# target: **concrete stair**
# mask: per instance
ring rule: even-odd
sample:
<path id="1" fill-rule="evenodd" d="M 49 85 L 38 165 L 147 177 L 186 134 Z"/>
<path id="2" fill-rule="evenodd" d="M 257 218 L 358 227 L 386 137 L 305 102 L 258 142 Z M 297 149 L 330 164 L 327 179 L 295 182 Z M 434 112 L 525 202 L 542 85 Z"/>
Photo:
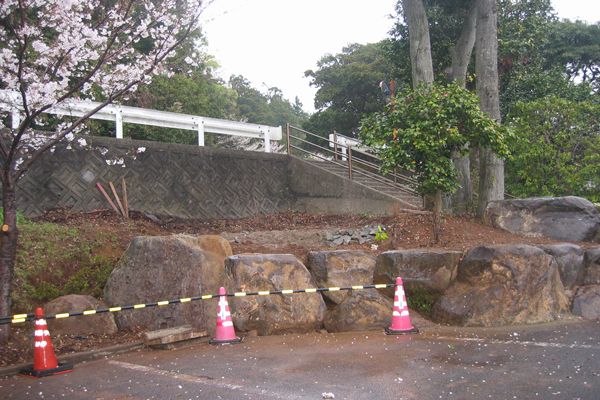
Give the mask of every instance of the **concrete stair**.
<path id="1" fill-rule="evenodd" d="M 385 179 L 379 174 L 353 168 L 353 172 L 352 181 L 368 188 L 395 198 L 408 203 L 418 208 L 422 208 L 423 205 L 422 198 L 416 194 L 411 189 L 404 185 L 400 184 L 395 184 L 391 181 Z M 321 160 L 304 160 L 313 165 L 326 170 L 338 176 L 349 179 L 348 166 L 340 165 L 344 161 L 338 161 L 338 164 L 332 162 Z M 387 182 L 382 182 L 384 180 Z"/>

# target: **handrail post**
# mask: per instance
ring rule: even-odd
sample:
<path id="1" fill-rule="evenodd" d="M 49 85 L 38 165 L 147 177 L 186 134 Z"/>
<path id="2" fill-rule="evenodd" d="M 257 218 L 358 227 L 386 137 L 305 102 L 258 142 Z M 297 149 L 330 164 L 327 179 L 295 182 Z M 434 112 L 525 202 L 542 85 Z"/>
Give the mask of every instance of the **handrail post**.
<path id="1" fill-rule="evenodd" d="M 119 139 L 123 139 L 123 118 L 122 111 L 118 106 L 115 111 L 115 115 L 116 133 L 116 138 Z"/>
<path id="2" fill-rule="evenodd" d="M 348 154 L 348 159 L 349 175 L 349 179 L 352 180 L 352 152 L 351 147 L 349 144 L 347 148 Z"/>
<path id="3" fill-rule="evenodd" d="M 286 125 L 287 147 L 287 154 L 290 155 L 291 155 L 291 150 L 290 133 L 290 125 L 288 122 Z"/>
<path id="4" fill-rule="evenodd" d="M 263 132 L 264 136 L 264 152 L 269 153 L 271 152 L 270 133 L 270 130 L 267 128 L 265 128 Z"/>
<path id="5" fill-rule="evenodd" d="M 336 161 L 338 160 L 337 147 L 337 133 L 334 129 L 333 133 L 334 145 L 334 160 Z"/>
<path id="6" fill-rule="evenodd" d="M 197 132 L 198 146 L 204 146 L 205 144 L 205 139 L 204 120 L 202 119 L 197 119 Z"/>

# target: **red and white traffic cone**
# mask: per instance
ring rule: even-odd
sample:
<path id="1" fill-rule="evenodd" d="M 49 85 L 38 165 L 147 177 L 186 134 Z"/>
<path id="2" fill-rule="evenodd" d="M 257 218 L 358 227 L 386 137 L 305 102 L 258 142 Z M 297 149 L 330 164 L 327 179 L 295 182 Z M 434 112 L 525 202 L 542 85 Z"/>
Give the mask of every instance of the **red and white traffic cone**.
<path id="1" fill-rule="evenodd" d="M 43 309 L 39 307 L 35 309 L 34 356 L 34 364 L 20 371 L 21 374 L 28 375 L 35 377 L 41 377 L 66 373 L 73 371 L 73 365 L 69 363 L 58 363 L 52 343 L 45 318 Z"/>
<path id="2" fill-rule="evenodd" d="M 227 301 L 225 288 L 221 287 L 218 292 L 219 298 L 217 313 L 217 318 L 215 336 L 209 343 L 214 344 L 222 344 L 239 343 L 242 339 L 236 336 L 232 320 L 229 306 Z"/>
<path id="3" fill-rule="evenodd" d="M 385 329 L 385 333 L 389 335 L 396 335 L 403 334 L 418 333 L 418 329 L 413 326 L 410 319 L 408 307 L 403 287 L 403 283 L 401 278 L 397 276 L 393 308 L 392 319 L 390 327 Z"/>

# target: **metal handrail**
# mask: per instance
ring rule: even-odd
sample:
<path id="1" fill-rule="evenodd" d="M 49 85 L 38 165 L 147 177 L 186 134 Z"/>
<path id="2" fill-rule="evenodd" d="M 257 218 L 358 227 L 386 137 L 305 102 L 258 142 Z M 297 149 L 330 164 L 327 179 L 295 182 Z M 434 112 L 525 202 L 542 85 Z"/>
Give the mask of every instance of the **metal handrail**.
<path id="1" fill-rule="evenodd" d="M 365 170 L 362 168 L 356 168 L 356 165 L 361 165 L 377 169 L 381 166 L 369 161 L 358 159 L 352 156 L 352 152 L 358 151 L 360 153 L 377 160 L 382 161 L 379 158 L 371 154 L 349 147 L 348 146 L 347 163 L 337 161 L 336 157 L 338 153 L 334 145 L 334 150 L 330 150 L 330 148 L 321 146 L 317 144 L 291 134 L 292 129 L 328 143 L 336 143 L 306 130 L 292 126 L 288 124 L 286 130 L 287 134 L 288 148 L 288 154 L 291 154 L 291 150 L 294 149 L 317 158 L 348 169 L 348 175 L 349 179 L 353 180 L 353 174 L 364 176 L 387 186 L 398 190 L 406 194 L 420 197 L 416 191 L 405 185 L 412 184 L 416 181 L 409 177 L 395 173 L 391 173 L 383 175 Z M 334 154 L 333 160 L 316 152 L 310 151 L 292 144 L 291 139 L 307 144 L 316 149 L 318 149 L 327 154 Z M 401 201 L 415 208 L 416 206 L 405 201 Z M 405 184 L 398 183 L 398 180 L 405 182 Z M 388 178 L 390 175 L 393 179 Z"/>

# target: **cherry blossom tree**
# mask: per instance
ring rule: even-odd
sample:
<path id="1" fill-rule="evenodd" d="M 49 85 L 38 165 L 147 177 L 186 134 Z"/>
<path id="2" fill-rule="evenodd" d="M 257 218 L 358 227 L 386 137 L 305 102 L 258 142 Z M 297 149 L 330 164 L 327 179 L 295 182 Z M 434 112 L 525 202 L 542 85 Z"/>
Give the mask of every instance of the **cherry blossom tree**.
<path id="1" fill-rule="evenodd" d="M 2 186 L 3 226 L 0 235 L 0 316 L 11 315 L 11 291 L 18 237 L 16 186 L 19 180 L 45 151 L 51 150 L 60 141 L 70 141 L 88 118 L 103 107 L 121 97 L 158 73 L 168 73 L 165 62 L 179 45 L 198 27 L 199 16 L 203 8 L 203 0 L 0 0 L 0 179 Z M 65 119 L 51 129 L 44 129 L 44 113 L 53 107 L 67 105 L 74 99 L 99 101 L 100 106 L 80 117 Z M 9 325 L 0 325 L 0 342 L 8 338 Z M 185 60 L 190 63 L 196 62 L 195 55 L 191 53 Z"/>

